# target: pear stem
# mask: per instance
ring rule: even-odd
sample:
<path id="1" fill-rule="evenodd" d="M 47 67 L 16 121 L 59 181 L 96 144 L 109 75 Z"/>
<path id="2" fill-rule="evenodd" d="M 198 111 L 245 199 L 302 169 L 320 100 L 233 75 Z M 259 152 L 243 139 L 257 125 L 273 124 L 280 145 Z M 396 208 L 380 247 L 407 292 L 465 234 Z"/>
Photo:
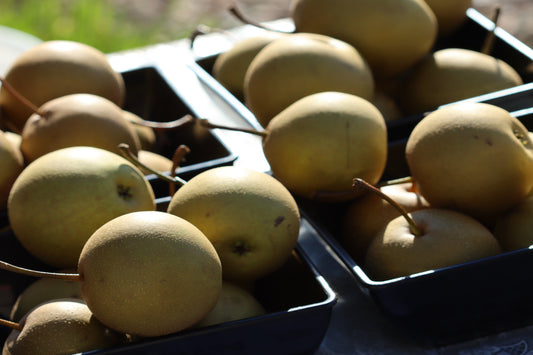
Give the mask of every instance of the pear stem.
<path id="1" fill-rule="evenodd" d="M 5 78 L 1 77 L 0 76 L 0 81 L 6 90 L 18 100 L 34 112 L 40 116 L 44 117 L 46 116 L 46 112 L 42 110 L 25 97 L 8 82 Z"/>
<path id="2" fill-rule="evenodd" d="M 218 28 L 212 28 L 208 26 L 202 24 L 198 26 L 197 26 L 195 30 L 193 31 L 189 37 L 190 45 L 191 50 L 194 46 L 194 43 L 197 37 L 208 34 L 213 33 L 221 33 L 226 35 L 229 37 L 234 37 L 232 33 L 226 30 Z"/>
<path id="3" fill-rule="evenodd" d="M 2 261 L 0 261 L 0 269 L 1 269 L 21 274 L 34 277 L 43 278 L 51 278 L 64 280 L 69 281 L 82 281 L 83 279 L 81 275 L 77 273 L 60 273 L 41 271 L 34 270 L 21 267 Z"/>
<path id="4" fill-rule="evenodd" d="M 373 186 L 362 179 L 356 177 L 353 181 L 353 188 L 363 188 L 371 192 L 376 194 L 385 200 L 398 210 L 403 217 L 405 218 L 408 223 L 413 234 L 418 237 L 422 236 L 422 232 L 418 226 L 406 210 L 395 201 L 391 198 L 385 194 L 379 189 Z"/>
<path id="5" fill-rule="evenodd" d="M 223 125 L 215 124 L 208 121 L 207 119 L 197 118 L 198 121 L 201 126 L 211 129 L 217 128 L 220 129 L 236 131 L 240 132 L 249 133 L 264 137 L 268 136 L 268 132 L 264 131 L 257 130 L 252 128 L 245 128 L 231 127 Z"/>
<path id="6" fill-rule="evenodd" d="M 20 331 L 22 331 L 23 327 L 18 323 L 4 319 L 1 319 L 0 317 L 0 325 L 6 326 L 13 329 Z"/>
<path id="7" fill-rule="evenodd" d="M 170 172 L 170 176 L 174 179 L 176 179 L 176 172 L 179 167 L 179 166 L 184 159 L 186 155 L 190 153 L 190 149 L 188 146 L 184 145 L 180 145 L 175 151 L 173 156 L 172 159 L 172 164 Z M 175 183 L 169 183 L 169 194 L 171 197 L 175 194 L 176 188 Z"/>
<path id="8" fill-rule="evenodd" d="M 378 183 L 377 186 L 378 188 L 386 186 L 396 185 L 404 183 L 413 182 L 413 180 L 411 176 L 406 176 L 408 177 L 405 177 L 389 180 Z"/>
<path id="9" fill-rule="evenodd" d="M 138 160 L 138 159 L 132 152 L 128 144 L 124 143 L 119 143 L 118 147 L 122 155 L 136 166 L 141 167 L 154 174 L 160 178 L 170 183 L 176 183 L 182 185 L 186 184 L 186 181 L 178 177 L 173 178 L 157 171 L 147 166 Z"/>
<path id="10" fill-rule="evenodd" d="M 246 17 L 238 7 L 235 1 L 228 7 L 228 11 L 239 20 L 243 23 L 246 24 L 262 29 L 275 32 L 286 33 L 292 33 L 294 32 L 285 31 L 265 26 L 262 24 Z"/>
<path id="11" fill-rule="evenodd" d="M 480 52 L 484 54 L 490 55 L 492 51 L 494 44 L 495 35 L 495 31 L 498 26 L 498 22 L 500 17 L 501 9 L 500 5 L 497 5 L 494 10 L 494 12 L 491 20 L 494 24 L 493 28 L 489 31 L 486 37 L 481 50 Z"/>
<path id="12" fill-rule="evenodd" d="M 165 122 L 161 122 L 145 120 L 144 119 L 139 121 L 131 119 L 128 120 L 135 124 L 143 126 L 150 127 L 156 129 L 172 129 L 179 128 L 191 123 L 195 120 L 190 114 L 187 114 L 182 117 L 178 119 L 171 121 Z"/>

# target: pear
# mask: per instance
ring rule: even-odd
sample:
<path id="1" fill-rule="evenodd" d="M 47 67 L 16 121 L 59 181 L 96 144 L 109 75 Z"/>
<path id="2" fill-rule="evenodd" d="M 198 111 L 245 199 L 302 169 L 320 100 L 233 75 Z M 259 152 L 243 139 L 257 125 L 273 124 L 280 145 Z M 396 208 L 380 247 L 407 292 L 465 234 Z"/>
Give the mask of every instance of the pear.
<path id="1" fill-rule="evenodd" d="M 244 80 L 246 72 L 252 60 L 260 50 L 275 39 L 280 38 L 286 34 L 270 31 L 264 31 L 256 35 L 238 40 L 226 51 L 217 56 L 213 66 L 212 73 L 213 77 L 218 80 L 221 84 L 237 98 L 244 101 Z"/>
<path id="2" fill-rule="evenodd" d="M 40 278 L 29 285 L 20 293 L 11 309 L 10 316 L 10 320 L 17 322 L 32 309 L 42 303 L 52 300 L 67 298 L 82 299 L 81 286 L 79 282 L 58 279 L 46 278 Z"/>
<path id="3" fill-rule="evenodd" d="M 6 210 L 8 197 L 13 184 L 24 168 L 24 163 L 22 155 L 19 149 L 16 149 L 4 131 L 0 131 L 0 210 Z"/>
<path id="4" fill-rule="evenodd" d="M 10 131 L 4 131 L 4 134 L 7 139 L 12 143 L 14 148 L 19 152 L 20 152 L 20 158 L 23 159 L 22 154 L 20 150 L 20 147 L 22 139 L 21 135 L 18 133 L 17 133 Z"/>
<path id="5" fill-rule="evenodd" d="M 199 328 L 248 318 L 260 316 L 266 314 L 266 310 L 251 292 L 240 286 L 227 281 L 223 281 L 220 295 L 215 306 L 210 312 L 210 313 L 194 326 L 195 328 Z"/>
<path id="6" fill-rule="evenodd" d="M 23 52 L 11 65 L 5 75 L 5 79 L 21 94 L 36 106 L 40 106 L 51 99 L 74 93 L 89 93 L 105 97 L 117 105 L 122 107 L 125 97 L 125 87 L 123 77 L 112 68 L 107 58 L 102 52 L 91 46 L 79 42 L 60 40 L 53 40 L 40 43 Z M 0 87 L 0 104 L 3 110 L 3 118 L 11 123 L 15 131 L 21 131 L 25 122 L 32 113 L 30 109 L 3 87 Z"/>
<path id="7" fill-rule="evenodd" d="M 380 180 L 386 164 L 387 156 L 387 133 L 385 121 L 379 110 L 367 100 L 352 94 L 337 92 L 321 92 L 301 98 L 273 118 L 266 128 L 266 135 L 263 141 L 263 150 L 272 170 L 272 174 L 296 195 L 310 199 L 329 200 L 328 194 L 332 194 L 332 200 L 354 198 L 355 194 L 336 197 L 335 194 L 351 190 L 351 181 L 354 176 L 360 177 L 374 184 Z"/>
<path id="8" fill-rule="evenodd" d="M 425 0 L 437 18 L 438 26 L 438 33 L 440 37 L 444 37 L 450 35 L 462 25 L 466 21 L 467 17 L 466 11 L 472 6 L 472 0 Z"/>
<path id="9" fill-rule="evenodd" d="M 511 66 L 504 61 L 487 54 L 467 49 L 457 48 L 446 48 L 434 52 L 419 63 L 405 78 L 405 82 L 398 103 L 407 114 L 413 114 L 432 110 L 442 105 L 501 90 L 523 84 L 521 77 Z"/>
<path id="10" fill-rule="evenodd" d="M 527 248 L 533 244 L 533 196 L 531 193 L 523 201 L 512 207 L 497 218 L 496 222 L 493 229 L 493 233 L 499 241 L 505 251 L 510 251 L 525 248 Z"/>
<path id="11" fill-rule="evenodd" d="M 527 130 L 521 122 L 502 108 L 490 104 L 465 101 L 442 107 L 424 117 L 413 129 L 406 144 L 405 155 L 411 174 L 422 194 L 432 206 L 437 207 L 455 209 L 486 221 L 490 220 L 526 198 L 533 186 L 533 145 Z"/>
<path id="12" fill-rule="evenodd" d="M 221 260 L 225 280 L 244 282 L 255 280 L 272 272 L 284 264 L 291 255 L 299 236 L 300 216 L 297 204 L 290 192 L 276 179 L 265 173 L 246 168 L 234 166 L 223 166 L 209 169 L 195 176 L 177 190 L 170 201 L 167 212 L 182 217 L 199 228 L 214 245 Z"/>
<path id="13" fill-rule="evenodd" d="M 151 169 L 160 172 L 166 172 L 172 170 L 173 163 L 172 160 L 158 153 L 146 150 L 140 150 L 138 153 L 138 160 L 144 165 L 145 165 Z M 141 171 L 145 174 L 151 174 L 152 172 L 140 166 Z"/>
<path id="14" fill-rule="evenodd" d="M 373 75 L 365 60 L 355 48 L 347 43 L 328 36 L 304 33 L 289 34 L 273 41 L 262 49 L 251 62 L 245 75 L 244 88 L 245 103 L 264 128 L 272 118 L 295 101 L 305 96 L 322 91 L 336 91 L 349 93 L 371 100 L 374 89 L 374 82 Z"/>
<path id="15" fill-rule="evenodd" d="M 343 216 L 341 230 L 341 242 L 345 250 L 357 261 L 363 261 L 368 247 L 373 239 L 384 226 L 391 220 L 401 215 L 397 209 L 381 197 L 371 193 L 367 193 L 350 203 Z M 416 185 L 411 182 L 404 182 L 397 184 L 387 185 L 380 187 L 381 192 L 396 201 L 405 211 L 410 212 L 429 207 L 429 203 L 416 191 Z"/>
<path id="16" fill-rule="evenodd" d="M 347 42 L 354 46 L 368 62 L 375 76 L 380 78 L 393 77 L 405 71 L 426 55 L 432 48 L 436 40 L 438 28 L 437 20 L 431 8 L 422 0 L 292 0 L 290 11 L 297 32 L 308 32 L 324 34 Z"/>
<path id="17" fill-rule="evenodd" d="M 133 122 L 141 122 L 144 120 L 139 116 L 132 112 L 124 110 L 123 113 L 128 121 L 132 122 L 132 125 L 138 137 L 140 149 L 149 150 L 153 149 L 157 139 L 157 136 L 153 128 L 141 124 L 137 124 Z"/>
<path id="18" fill-rule="evenodd" d="M 151 211 L 139 211 L 130 213 L 114 218 L 95 231 L 83 248 L 78 265 L 78 271 L 82 279 L 82 293 L 85 301 L 97 319 L 114 330 L 139 336 L 156 336 L 174 333 L 192 326 L 206 316 L 216 304 L 222 285 L 222 272 L 220 260 L 214 247 L 202 232 L 192 224 L 181 218 L 165 212 Z"/>
<path id="19" fill-rule="evenodd" d="M 103 149 L 92 147 L 70 147 L 53 151 L 42 156 L 30 163 L 15 180 L 8 199 L 8 215 L 11 228 L 19 241 L 29 252 L 42 261 L 57 268 L 75 268 L 83 246 L 92 233 L 104 223 L 115 217 L 129 212 L 141 210 L 155 210 L 155 198 L 151 186 L 143 174 L 137 167 L 121 156 Z"/>
<path id="20" fill-rule="evenodd" d="M 125 117 L 121 108 L 109 100 L 93 94 L 78 93 L 62 96 L 48 101 L 39 108 L 39 113 L 32 114 L 26 122 L 22 131 L 21 148 L 26 164 L 45 154 L 58 149 L 74 146 L 91 146 L 104 149 L 119 154 L 118 144 L 123 143 L 129 144 L 136 154 L 140 146 L 138 137 L 131 124 Z"/>
<path id="21" fill-rule="evenodd" d="M 3 347 L 2 355 L 33 354 L 52 355 L 80 353 L 95 350 L 105 349 L 120 345 L 126 341 L 124 336 L 109 329 L 96 319 L 86 305 L 80 300 L 65 298 L 42 303 L 30 311 L 20 322 L 21 330 L 13 329 L 6 340 Z"/>
<path id="22" fill-rule="evenodd" d="M 367 250 L 364 265 L 365 272 L 374 280 L 386 280 L 459 264 L 499 254 L 502 250 L 495 237 L 485 226 L 475 219 L 465 214 L 451 210 L 432 208 L 428 208 L 411 212 L 409 215 L 419 228 L 420 232 L 414 232 L 410 225 L 403 216 L 396 217 L 385 226 L 372 241 Z"/>

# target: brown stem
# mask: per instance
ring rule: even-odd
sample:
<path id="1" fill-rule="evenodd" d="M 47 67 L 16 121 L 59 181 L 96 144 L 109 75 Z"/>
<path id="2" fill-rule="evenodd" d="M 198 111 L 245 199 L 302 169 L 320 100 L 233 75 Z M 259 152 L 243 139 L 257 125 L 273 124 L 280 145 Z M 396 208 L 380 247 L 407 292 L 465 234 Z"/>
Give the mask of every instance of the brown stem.
<path id="1" fill-rule="evenodd" d="M 489 31 L 486 37 L 481 50 L 480 52 L 484 54 L 490 55 L 492 52 L 493 47 L 495 38 L 495 29 L 497 28 L 500 15 L 501 11 L 501 8 L 499 4 L 496 6 L 491 20 L 494 24 L 493 28 Z"/>
<path id="2" fill-rule="evenodd" d="M 13 329 L 20 331 L 22 331 L 23 327 L 18 323 L 4 319 L 1 319 L 0 317 L 0 325 L 6 326 Z"/>
<path id="3" fill-rule="evenodd" d="M 275 32 L 286 33 L 292 33 L 294 32 L 285 31 L 265 26 L 262 24 L 246 17 L 238 7 L 235 1 L 234 3 L 233 1 L 232 5 L 229 6 L 228 11 L 244 24 L 252 25 L 253 26 L 262 29 Z"/>
<path id="4" fill-rule="evenodd" d="M 2 85 L 9 93 L 35 113 L 43 117 L 47 116 L 46 115 L 46 112 L 42 110 L 25 97 L 8 82 L 5 78 L 1 77 L 0 76 L 0 81 Z"/>
<path id="5" fill-rule="evenodd" d="M 124 143 L 119 143 L 118 147 L 122 155 L 136 166 L 141 167 L 154 174 L 160 178 L 170 183 L 177 183 L 183 186 L 186 182 L 182 179 L 178 177 L 173 178 L 157 171 L 151 168 L 139 161 L 137 157 L 132 152 L 128 144 Z"/>
<path id="6" fill-rule="evenodd" d="M 262 131 L 251 128 L 245 128 L 231 127 L 212 123 L 207 120 L 208 119 L 197 118 L 196 120 L 198 121 L 201 126 L 211 129 L 217 128 L 220 129 L 236 131 L 240 132 L 249 133 L 257 135 L 264 137 L 265 137 L 269 134 L 265 131 Z"/>
<path id="7" fill-rule="evenodd" d="M 34 277 L 43 278 L 52 278 L 64 280 L 69 281 L 82 281 L 83 279 L 81 275 L 77 273 L 60 273 L 41 271 L 34 270 L 21 267 L 13 265 L 3 261 L 0 261 L 0 269 L 1 269 L 21 274 Z"/>
<path id="8" fill-rule="evenodd" d="M 129 121 L 135 124 L 143 126 L 150 127 L 156 129 L 173 129 L 182 127 L 188 124 L 193 123 L 195 119 L 189 114 L 187 114 L 182 117 L 178 119 L 171 121 L 165 122 L 161 122 L 145 120 L 139 120 L 129 119 Z"/>
<path id="9" fill-rule="evenodd" d="M 184 159 L 186 155 L 190 153 L 190 149 L 188 146 L 184 145 L 180 145 L 175 151 L 172 160 L 172 166 L 170 172 L 170 176 L 174 179 L 176 179 L 176 172 L 179 167 L 179 166 Z M 169 183 L 169 194 L 171 197 L 175 194 L 176 188 L 175 183 Z"/>
<path id="10" fill-rule="evenodd" d="M 226 30 L 218 28 L 212 28 L 208 26 L 202 24 L 198 26 L 197 26 L 195 30 L 193 31 L 189 37 L 190 44 L 190 48 L 193 48 L 196 38 L 202 35 L 204 35 L 212 33 L 221 33 L 226 35 L 230 37 L 234 37 L 232 33 Z"/>
<path id="11" fill-rule="evenodd" d="M 382 198 L 395 207 L 406 220 L 410 227 L 412 233 L 417 237 L 422 236 L 422 232 L 418 226 L 412 218 L 404 208 L 391 198 L 385 194 L 379 189 L 373 186 L 362 179 L 356 177 L 353 181 L 353 188 L 363 188 L 371 192 L 376 194 Z"/>

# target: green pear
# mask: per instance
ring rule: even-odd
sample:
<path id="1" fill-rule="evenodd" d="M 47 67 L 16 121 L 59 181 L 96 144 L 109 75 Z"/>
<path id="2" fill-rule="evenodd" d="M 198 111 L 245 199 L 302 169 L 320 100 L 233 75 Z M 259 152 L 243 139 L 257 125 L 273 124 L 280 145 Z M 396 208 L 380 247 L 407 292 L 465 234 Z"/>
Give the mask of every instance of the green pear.
<path id="1" fill-rule="evenodd" d="M 414 232 L 404 216 L 397 217 L 389 222 L 372 241 L 367 250 L 364 265 L 365 272 L 374 280 L 386 280 L 472 261 L 491 256 L 501 253 L 501 248 L 493 234 L 482 224 L 475 219 L 465 214 L 451 210 L 430 208 L 413 211 L 409 215 L 419 228 L 420 233 Z"/>
<path id="2" fill-rule="evenodd" d="M 112 68 L 106 56 L 94 47 L 74 41 L 54 40 L 41 42 L 25 51 L 13 62 L 5 75 L 5 79 L 23 96 L 37 107 L 54 98 L 74 93 L 89 93 L 105 97 L 119 106 L 123 104 L 125 97 L 125 85 L 122 76 Z M 21 102 L 2 86 L 0 92 L 0 104 L 3 110 L 3 118 L 11 123 L 15 131 L 21 131 L 25 122 L 32 113 L 31 109 Z"/>
<path id="3" fill-rule="evenodd" d="M 80 300 L 64 298 L 43 303 L 37 306 L 21 319 L 19 323 L 21 330 L 13 329 L 4 343 L 2 355 L 35 354 L 52 355 L 80 353 L 95 350 L 105 349 L 120 345 L 126 341 L 124 336 L 109 329 L 96 319 L 86 305 Z"/>
<path id="4" fill-rule="evenodd" d="M 222 271 L 221 262 L 214 247 L 202 232 L 192 224 L 181 218 L 165 212 L 151 211 L 138 211 L 119 216 L 106 223 L 93 233 L 83 248 L 78 265 L 78 271 L 81 278 L 83 299 L 96 318 L 113 330 L 142 337 L 160 336 L 177 332 L 193 326 L 208 314 L 215 306 L 220 294 L 222 285 Z"/>
<path id="5" fill-rule="evenodd" d="M 299 233 L 300 216 L 297 204 L 290 192 L 277 180 L 268 174 L 237 166 L 225 166 L 210 169 L 198 174 L 177 190 L 170 201 L 167 212 L 187 220 L 199 228 L 213 244 L 221 260 L 225 280 L 233 281 L 253 281 L 274 271 L 286 262 L 295 247 Z"/>
<path id="6" fill-rule="evenodd" d="M 13 232 L 23 246 L 33 255 L 47 264 L 59 268 L 71 268 L 76 267 L 79 256 L 84 244 L 94 231 L 107 221 L 119 215 L 138 210 L 155 210 L 155 199 L 151 186 L 142 172 L 125 158 L 109 151 L 93 147 L 70 147 L 53 151 L 42 156 L 30 163 L 20 174 L 13 185 L 8 200 L 8 217 Z"/>
<path id="7" fill-rule="evenodd" d="M 368 62 L 375 76 L 380 78 L 396 76 L 411 67 L 431 50 L 437 37 L 438 26 L 436 17 L 428 5 L 422 0 L 292 0 L 290 11 L 297 32 L 308 32 L 324 34 L 347 42 L 354 46 Z"/>
<path id="8" fill-rule="evenodd" d="M 6 210 L 8 197 L 13 184 L 24 168 L 24 162 L 20 150 L 15 148 L 5 132 L 0 131 L 0 210 Z"/>
<path id="9" fill-rule="evenodd" d="M 441 38 L 449 35 L 459 28 L 467 19 L 466 10 L 472 6 L 472 0 L 424 0 L 430 7 L 437 18 L 438 26 L 438 33 Z"/>
<path id="10" fill-rule="evenodd" d="M 52 300 L 67 298 L 82 299 L 81 286 L 79 282 L 58 279 L 46 278 L 40 278 L 27 286 L 18 296 L 12 307 L 10 314 L 10 320 L 17 322 L 32 309 L 42 303 Z"/>
<path id="11" fill-rule="evenodd" d="M 119 143 L 127 143 L 136 155 L 140 146 L 139 139 L 131 124 L 124 116 L 123 110 L 108 99 L 92 94 L 79 93 L 62 96 L 48 101 L 38 109 L 44 113 L 34 113 L 27 120 L 22 131 L 21 151 L 27 164 L 45 154 L 58 149 L 74 146 L 91 146 L 108 150 L 115 153 L 120 154 L 118 147 Z"/>
<path id="12" fill-rule="evenodd" d="M 411 174 L 422 194 L 432 206 L 455 209 L 486 221 L 490 220 L 527 197 L 533 186 L 533 145 L 527 130 L 521 122 L 504 109 L 487 103 L 461 102 L 439 108 L 422 119 L 411 132 L 406 145 L 405 155 Z"/>
<path id="13" fill-rule="evenodd" d="M 280 32 L 264 31 L 259 34 L 241 39 L 237 41 L 226 51 L 220 54 L 215 60 L 212 71 L 213 77 L 219 81 L 224 87 L 240 100 L 244 100 L 244 80 L 246 72 L 252 60 L 260 50 L 275 39 L 279 38 L 286 35 Z"/>
<path id="14" fill-rule="evenodd" d="M 246 289 L 242 287 L 227 281 L 223 281 L 221 292 L 215 307 L 210 311 L 211 312 L 193 327 L 197 328 L 229 322 L 264 315 L 267 313 L 265 309 L 252 293 Z"/>
<path id="15" fill-rule="evenodd" d="M 272 118 L 295 101 L 303 97 L 314 93 L 326 91 L 335 91 L 344 92 L 360 96 L 366 99 L 371 99 L 374 91 L 374 84 L 373 75 L 365 60 L 355 48 L 347 43 L 328 36 L 304 33 L 295 33 L 275 40 L 263 48 L 251 62 L 245 75 L 244 88 L 245 103 L 264 128 Z"/>
<path id="16" fill-rule="evenodd" d="M 357 195 L 352 193 L 336 198 L 337 193 L 351 191 L 351 182 L 353 177 L 360 177 L 375 185 L 382 176 L 387 161 L 387 133 L 385 121 L 379 110 L 367 100 L 355 95 L 338 92 L 322 92 L 307 96 L 295 102 L 273 118 L 266 128 L 266 136 L 263 141 L 263 151 L 272 171 L 273 176 L 283 183 L 292 193 L 302 197 L 328 201 L 330 193 L 332 199 L 343 198 L 352 198 Z"/>
<path id="17" fill-rule="evenodd" d="M 405 84 L 401 90 L 402 94 L 398 100 L 400 107 L 408 114 L 414 114 L 435 109 L 439 106 L 523 84 L 523 82 L 519 74 L 508 64 L 504 61 L 483 53 L 471 50 L 459 48 L 447 48 L 436 51 L 422 60 L 405 78 Z"/>

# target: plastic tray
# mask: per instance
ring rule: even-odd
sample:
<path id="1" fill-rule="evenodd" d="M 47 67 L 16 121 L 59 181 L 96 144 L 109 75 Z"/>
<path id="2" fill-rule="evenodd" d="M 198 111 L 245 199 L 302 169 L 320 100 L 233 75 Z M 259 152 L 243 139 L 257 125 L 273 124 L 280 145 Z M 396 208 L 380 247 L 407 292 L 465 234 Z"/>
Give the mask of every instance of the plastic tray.
<path id="1" fill-rule="evenodd" d="M 415 336 L 424 337 L 437 344 L 449 344 L 528 325 L 533 323 L 533 278 L 528 271 L 533 265 L 533 250 L 527 248 L 504 253 L 480 260 L 384 281 L 375 281 L 366 275 L 364 270 L 343 247 L 339 238 L 341 221 L 349 203 L 323 204 L 313 201 L 298 199 L 299 205 L 335 252 L 353 273 L 361 289 L 375 301 L 384 313 L 400 325 L 406 325 L 411 328 Z M 533 83 L 467 100 L 490 103 L 508 110 L 529 128 L 533 126 Z M 397 156 L 392 157 L 395 173 L 390 178 L 407 177 L 408 167 L 402 154 L 407 138 L 392 141 L 389 147 Z M 412 117 L 413 122 L 420 120 L 421 116 Z"/>
<path id="2" fill-rule="evenodd" d="M 297 354 L 313 352 L 320 344 L 328 327 L 332 309 L 336 302 L 336 296 L 325 279 L 320 275 L 315 266 L 304 251 L 297 245 L 290 260 L 283 267 L 256 282 L 254 294 L 267 311 L 266 315 L 209 326 L 201 329 L 189 330 L 166 336 L 142 340 L 138 342 L 114 348 L 91 351 L 86 354 L 232 354 Z M 36 279 L 0 269 L 0 317 L 8 320 L 10 309 L 18 294 Z M 8 230 L 0 233 L 0 260 L 33 269 L 51 270 L 26 252 L 11 232 Z M 300 235 L 307 238 L 315 236 L 318 232 L 304 219 L 301 226 Z M 10 332 L 9 328 L 0 326 L 0 335 L 2 343 Z M 158 201 L 158 208 L 163 211 L 168 200 L 163 198 Z"/>
<path id="3" fill-rule="evenodd" d="M 196 115 L 195 111 L 172 88 L 156 68 L 148 66 L 121 72 L 126 86 L 126 98 L 124 109 L 134 113 L 147 120 L 162 122 L 175 120 L 187 114 Z M 237 157 L 220 139 L 209 131 L 203 129 L 202 134 L 195 133 L 193 125 L 189 125 L 177 129 L 167 130 L 156 130 L 156 144 L 151 150 L 171 159 L 175 150 L 179 145 L 184 144 L 190 148 L 190 152 L 177 170 L 177 175 L 186 180 L 200 172 L 216 166 L 232 165 Z M 161 196 L 168 194 L 168 188 L 163 186 L 164 182 L 151 173 L 147 177 L 152 183 L 158 192 L 163 191 Z"/>
<path id="4" fill-rule="evenodd" d="M 533 266 L 533 258 L 531 249 L 524 249 L 473 262 L 396 279 L 379 282 L 371 280 L 343 248 L 338 239 L 342 216 L 349 203 L 323 204 L 298 198 L 299 205 L 331 249 L 349 269 L 362 292 L 371 298 L 383 313 L 401 328 L 406 328 L 413 337 L 438 346 L 456 343 L 526 326 L 533 323 L 533 279 L 526 270 Z M 473 101 L 490 103 L 507 109 L 533 131 L 533 79 L 531 68 L 533 61 L 533 50 L 500 28 L 496 28 L 492 55 L 504 60 L 517 70 L 524 80 L 524 85 L 467 99 Z M 389 133 L 389 159 L 384 179 L 408 176 L 409 172 L 403 154 L 408 135 L 425 114 L 420 113 L 387 123 Z M 495 24 L 472 8 L 467 12 L 468 20 L 455 34 L 438 42 L 435 48 L 455 47 L 479 50 L 488 32 Z M 211 77 L 210 87 L 235 106 L 236 110 L 249 120 L 252 126 L 257 124 L 248 110 Z M 206 76 L 203 82 L 208 82 L 214 61 L 218 54 L 215 48 L 210 55 L 196 57 L 197 71 Z"/>

